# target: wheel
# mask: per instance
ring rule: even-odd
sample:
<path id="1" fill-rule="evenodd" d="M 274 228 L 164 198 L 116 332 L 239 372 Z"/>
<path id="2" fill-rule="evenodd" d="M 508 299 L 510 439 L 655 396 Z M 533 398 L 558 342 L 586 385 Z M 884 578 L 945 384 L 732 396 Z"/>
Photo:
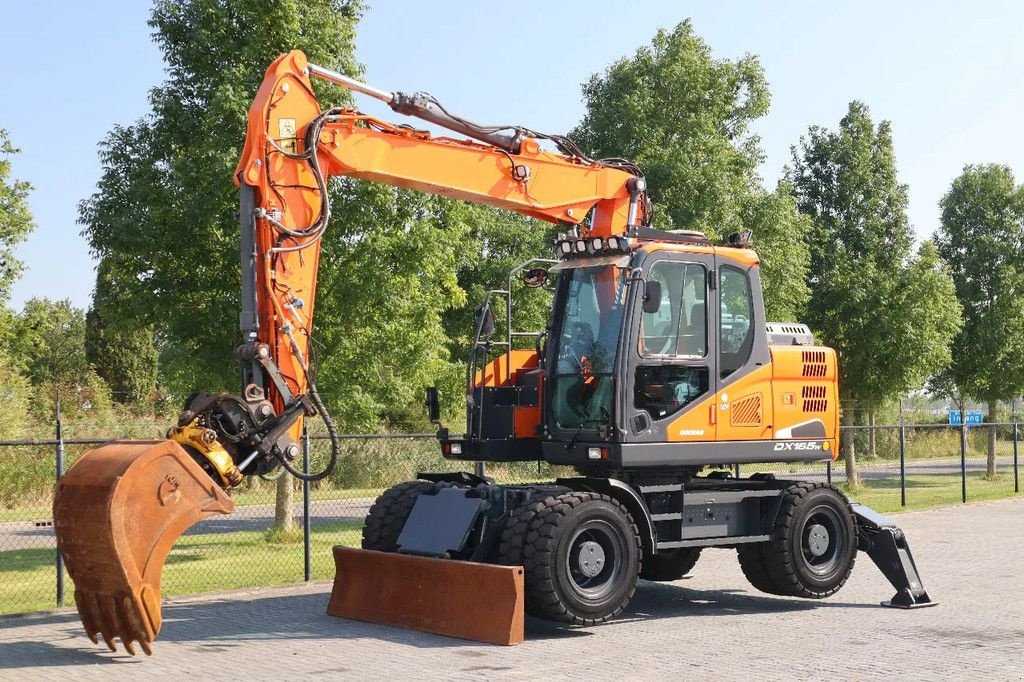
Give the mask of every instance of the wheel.
<path id="1" fill-rule="evenodd" d="M 752 585 L 759 590 L 773 594 L 817 599 L 832 595 L 844 585 L 853 567 L 856 554 L 856 529 L 852 511 L 846 498 L 833 487 L 821 484 L 797 483 L 786 488 L 775 525 L 772 539 L 768 542 L 737 546 L 741 568 Z"/>
<path id="2" fill-rule="evenodd" d="M 524 571 L 527 613 L 546 619 L 576 625 L 594 625 L 618 615 L 633 596 L 641 562 L 639 534 L 632 517 L 620 503 L 608 496 L 589 492 L 572 492 L 546 498 L 522 513 L 519 521 L 525 521 L 526 533 L 520 544 Z M 506 549 L 506 556 L 510 556 L 514 549 Z M 517 522 L 521 531 L 524 524 Z"/>
<path id="3" fill-rule="evenodd" d="M 508 566 L 523 565 L 523 547 L 529 536 L 535 539 L 536 535 L 530 536 L 532 524 L 538 512 L 544 508 L 544 503 L 534 501 L 521 506 L 511 511 L 502 532 L 495 558 L 495 563 Z"/>
<path id="4" fill-rule="evenodd" d="M 365 520 L 362 537 L 362 549 L 393 552 L 397 551 L 397 540 L 417 498 L 425 492 L 434 490 L 437 484 L 427 481 L 409 481 L 397 485 L 387 490 L 379 496 L 370 508 Z"/>
<path id="5" fill-rule="evenodd" d="M 676 548 L 678 549 L 663 550 L 653 555 L 645 556 L 639 578 L 651 581 L 675 581 L 688 574 L 693 569 L 699 558 L 702 548 Z"/>

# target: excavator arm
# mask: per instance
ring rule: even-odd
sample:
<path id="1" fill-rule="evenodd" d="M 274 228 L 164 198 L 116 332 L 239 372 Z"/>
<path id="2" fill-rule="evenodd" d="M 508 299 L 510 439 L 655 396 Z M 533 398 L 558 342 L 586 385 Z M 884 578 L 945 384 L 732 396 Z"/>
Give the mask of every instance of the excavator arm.
<path id="1" fill-rule="evenodd" d="M 315 481 L 331 474 L 338 452 L 337 433 L 316 388 L 311 341 L 321 240 L 332 216 L 327 183 L 331 176 L 347 176 L 514 211 L 567 228 L 567 238 L 627 236 L 634 226 L 649 223 L 651 211 L 642 176 L 634 164 L 621 159 L 591 160 L 566 137 L 540 134 L 517 126 L 484 127 L 450 113 L 428 94 L 387 93 L 306 61 L 305 54 L 295 50 L 278 58 L 269 68 L 250 108 L 244 149 L 234 178 L 240 187 L 242 301 L 240 324 L 243 340 L 235 352 L 242 366 L 242 394 L 194 394 L 165 441 L 116 441 L 84 454 L 59 482 L 54 498 L 54 524 L 58 545 L 75 585 L 77 608 L 90 638 L 102 637 L 112 651 L 117 637 L 132 654 L 136 641 L 148 655 L 161 626 L 160 581 L 163 564 L 174 542 L 189 526 L 212 514 L 230 513 L 235 507 L 228 493 L 247 476 L 283 467 L 295 477 Z M 373 118 L 350 109 L 321 109 L 310 78 L 315 76 L 386 102 L 395 110 L 472 138 L 454 139 Z M 299 472 L 293 465 L 303 418 L 319 415 L 332 439 L 332 459 L 320 473 Z"/>

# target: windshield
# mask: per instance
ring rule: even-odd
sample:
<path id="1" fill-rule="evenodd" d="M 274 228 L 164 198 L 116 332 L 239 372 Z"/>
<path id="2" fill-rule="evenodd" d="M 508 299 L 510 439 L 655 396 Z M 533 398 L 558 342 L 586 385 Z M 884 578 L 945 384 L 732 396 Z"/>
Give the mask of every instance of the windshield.
<path id="1" fill-rule="evenodd" d="M 620 332 L 625 295 L 625 269 L 611 265 L 597 265 L 565 271 L 560 274 L 560 290 L 563 294 L 557 353 L 553 381 L 552 409 L 556 425 L 561 428 L 595 428 L 610 421 L 614 384 L 612 376 Z"/>

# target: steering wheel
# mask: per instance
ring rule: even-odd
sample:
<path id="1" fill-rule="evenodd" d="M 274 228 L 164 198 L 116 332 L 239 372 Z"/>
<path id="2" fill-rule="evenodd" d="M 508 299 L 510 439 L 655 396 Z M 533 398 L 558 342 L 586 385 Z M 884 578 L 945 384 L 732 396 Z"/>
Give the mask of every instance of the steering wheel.
<path id="1" fill-rule="evenodd" d="M 582 358 L 591 352 L 595 342 L 595 338 L 593 330 L 590 324 L 586 322 L 574 322 L 570 330 L 567 334 L 563 334 L 563 342 L 561 346 L 565 351 L 565 357 L 569 357 L 573 359 L 579 367 L 581 366 Z"/>

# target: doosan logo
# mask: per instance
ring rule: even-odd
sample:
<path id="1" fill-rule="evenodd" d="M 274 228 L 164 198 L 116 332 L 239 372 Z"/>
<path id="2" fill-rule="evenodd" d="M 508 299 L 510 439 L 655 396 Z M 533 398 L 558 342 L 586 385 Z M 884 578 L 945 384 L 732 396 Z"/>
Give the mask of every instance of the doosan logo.
<path id="1" fill-rule="evenodd" d="M 773 450 L 776 451 L 803 450 L 816 450 L 821 448 L 820 443 L 816 441 L 803 441 L 799 442 L 779 442 L 775 444 Z"/>

